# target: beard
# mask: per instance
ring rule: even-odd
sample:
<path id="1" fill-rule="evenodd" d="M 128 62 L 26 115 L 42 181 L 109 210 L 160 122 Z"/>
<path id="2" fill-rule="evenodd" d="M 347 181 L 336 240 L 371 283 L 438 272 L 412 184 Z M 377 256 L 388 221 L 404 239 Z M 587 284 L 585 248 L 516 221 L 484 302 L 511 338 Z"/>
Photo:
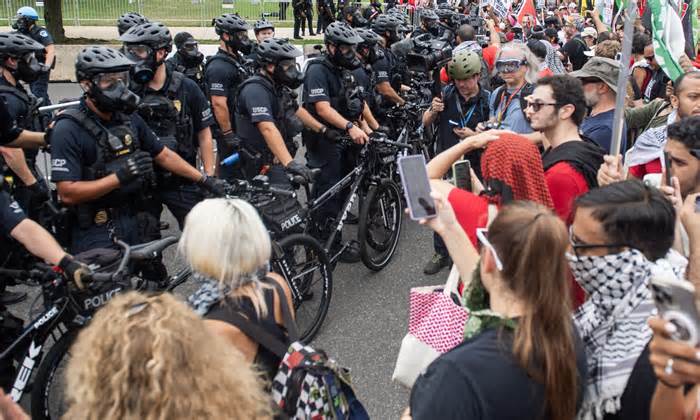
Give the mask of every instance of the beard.
<path id="1" fill-rule="evenodd" d="M 585 101 L 586 105 L 589 107 L 593 107 L 597 105 L 597 104 L 600 100 L 600 95 L 594 92 L 590 93 L 584 93 Z"/>

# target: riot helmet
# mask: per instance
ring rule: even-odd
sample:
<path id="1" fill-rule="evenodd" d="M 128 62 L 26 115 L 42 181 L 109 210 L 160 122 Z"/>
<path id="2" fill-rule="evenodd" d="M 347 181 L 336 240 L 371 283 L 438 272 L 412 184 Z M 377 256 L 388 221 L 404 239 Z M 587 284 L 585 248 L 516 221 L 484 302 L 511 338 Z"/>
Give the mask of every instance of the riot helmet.
<path id="1" fill-rule="evenodd" d="M 18 9 L 14 20 L 12 24 L 12 28 L 19 31 L 24 33 L 28 33 L 30 29 L 35 23 L 39 18 L 37 11 L 31 7 L 25 6 Z"/>
<path id="2" fill-rule="evenodd" d="M 252 50 L 253 45 L 248 36 L 247 32 L 250 28 L 246 21 L 239 16 L 234 14 L 224 14 L 212 20 L 212 24 L 215 28 L 216 33 L 225 43 L 227 47 L 245 54 L 249 54 Z M 228 35 L 228 40 L 224 40 L 224 34 Z"/>
<path id="3" fill-rule="evenodd" d="M 130 71 L 134 63 L 119 51 L 112 48 L 101 46 L 91 46 L 81 50 L 76 59 L 76 77 L 78 82 L 89 81 L 90 85 L 88 89 L 81 83 L 87 97 L 91 99 L 97 108 L 103 112 L 120 112 L 131 113 L 136 110 L 140 100 L 136 94 L 129 90 Z"/>
<path id="4" fill-rule="evenodd" d="M 263 68 L 268 64 L 274 64 L 275 67 L 271 76 L 274 82 L 288 87 L 294 89 L 298 88 L 303 82 L 304 76 L 296 62 L 296 58 L 302 56 L 302 52 L 298 49 L 289 43 L 287 39 L 272 38 L 264 40 L 258 44 L 257 54 L 259 62 Z"/>
<path id="5" fill-rule="evenodd" d="M 261 19 L 261 20 L 256 21 L 253 28 L 255 34 L 257 35 L 260 31 L 264 30 L 269 29 L 275 30 L 274 26 L 272 23 L 265 19 Z"/>
<path id="6" fill-rule="evenodd" d="M 118 39 L 124 43 L 125 55 L 135 63 L 132 72 L 133 79 L 136 83 L 143 84 L 148 82 L 153 79 L 156 69 L 161 65 L 172 48 L 172 36 L 167 26 L 159 22 L 150 22 L 132 27 Z M 166 53 L 162 60 L 158 60 L 156 56 L 157 50 L 165 49 Z"/>
<path id="7" fill-rule="evenodd" d="M 121 15 L 118 19 L 117 24 L 117 28 L 120 36 L 122 35 L 132 27 L 141 24 L 148 23 L 149 21 L 146 17 L 138 13 L 134 12 L 128 12 Z"/>
<path id="8" fill-rule="evenodd" d="M 384 57 L 384 52 L 377 46 L 380 38 L 378 34 L 368 29 L 363 28 L 359 28 L 355 30 L 363 40 L 362 42 L 358 44 L 357 51 L 363 58 L 367 64 L 373 64 L 380 59 Z"/>
<path id="9" fill-rule="evenodd" d="M 328 45 L 332 45 L 336 48 L 333 54 L 329 54 L 329 58 L 331 62 L 340 67 L 352 70 L 359 67 L 362 64 L 356 55 L 356 46 L 364 40 L 359 36 L 355 30 L 345 23 L 336 21 L 330 24 L 326 29 L 324 33 L 324 43 Z"/>
<path id="10" fill-rule="evenodd" d="M 35 55 L 40 52 L 44 51 L 44 46 L 38 42 L 27 36 L 20 33 L 0 33 L 0 65 L 9 71 L 15 79 L 30 83 L 37 80 L 41 72 L 42 68 Z M 12 65 L 7 62 L 8 57 L 16 60 L 16 65 Z"/>
<path id="11" fill-rule="evenodd" d="M 204 58 L 203 54 L 199 51 L 197 42 L 189 32 L 179 32 L 174 38 L 174 42 L 178 53 L 186 65 L 186 67 L 190 67 L 195 66 L 203 62 Z"/>
<path id="12" fill-rule="evenodd" d="M 422 9 L 420 13 L 420 19 L 422 24 L 427 32 L 434 36 L 439 36 L 439 29 L 440 31 L 439 22 L 439 18 L 436 12 L 432 9 Z"/>

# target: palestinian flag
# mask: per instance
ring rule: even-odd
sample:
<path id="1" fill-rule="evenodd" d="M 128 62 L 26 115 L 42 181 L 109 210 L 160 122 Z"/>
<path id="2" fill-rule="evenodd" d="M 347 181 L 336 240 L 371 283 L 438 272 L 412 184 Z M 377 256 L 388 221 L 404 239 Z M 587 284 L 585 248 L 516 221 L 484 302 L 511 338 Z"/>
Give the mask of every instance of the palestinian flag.
<path id="1" fill-rule="evenodd" d="M 685 48 L 685 37 L 682 22 L 677 8 L 672 5 L 668 0 L 648 0 L 647 7 L 651 9 L 651 15 L 652 37 L 656 60 L 657 62 L 671 80 L 676 80 L 683 72 L 678 60 L 684 52 Z"/>
<path id="2" fill-rule="evenodd" d="M 515 14 L 517 22 L 522 25 L 523 18 L 527 15 L 530 15 L 534 21 L 537 21 L 537 15 L 535 6 L 533 0 L 522 0 L 516 9 L 513 13 Z"/>

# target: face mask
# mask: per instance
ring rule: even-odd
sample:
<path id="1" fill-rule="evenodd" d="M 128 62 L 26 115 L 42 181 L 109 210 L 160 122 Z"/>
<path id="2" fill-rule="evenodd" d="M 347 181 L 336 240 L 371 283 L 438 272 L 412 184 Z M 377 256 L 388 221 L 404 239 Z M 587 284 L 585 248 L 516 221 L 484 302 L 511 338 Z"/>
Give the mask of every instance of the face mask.
<path id="1" fill-rule="evenodd" d="M 125 49 L 126 56 L 136 64 L 131 69 L 131 77 L 134 82 L 138 84 L 143 84 L 147 83 L 153 79 L 155 71 L 160 63 L 156 63 L 155 52 L 150 47 L 141 45 L 127 45 Z"/>
<path id="2" fill-rule="evenodd" d="M 33 54 L 28 55 L 23 58 L 18 59 L 17 68 L 13 73 L 13 75 L 16 79 L 21 80 L 25 82 L 30 83 L 38 79 L 41 72 L 41 65 Z"/>
<path id="3" fill-rule="evenodd" d="M 614 282 L 620 283 L 627 282 L 632 282 L 640 274 L 640 270 L 646 270 L 648 262 L 642 253 L 638 250 L 630 249 L 619 253 L 600 256 L 577 256 L 567 252 L 566 255 L 569 265 L 576 280 L 579 284 L 589 295 L 606 287 L 608 287 Z"/>
<path id="4" fill-rule="evenodd" d="M 299 69 L 295 63 L 292 64 L 285 70 L 283 65 L 280 63 L 276 65 L 272 76 L 274 81 L 279 84 L 294 89 L 298 88 L 303 83 L 304 77 L 303 73 Z"/>
<path id="5" fill-rule="evenodd" d="M 390 32 L 388 40 L 387 40 L 389 45 L 401 41 L 403 38 L 402 34 L 397 30 L 393 30 L 395 31 Z"/>
<path id="6" fill-rule="evenodd" d="M 23 32 L 28 32 L 28 31 L 32 25 L 32 21 L 31 21 L 27 18 L 21 15 L 17 15 L 15 20 L 12 24 L 12 28 L 18 31 Z"/>
<path id="7" fill-rule="evenodd" d="M 440 27 L 437 22 L 433 21 L 426 22 L 427 32 L 434 36 L 439 36 L 440 28 Z"/>
<path id="8" fill-rule="evenodd" d="M 363 27 L 367 25 L 368 21 L 362 16 L 358 13 L 357 13 L 353 15 L 352 24 L 353 27 Z"/>
<path id="9" fill-rule="evenodd" d="M 248 37 L 246 32 L 241 31 L 233 34 L 229 34 L 229 40 L 225 42 L 228 47 L 236 51 L 238 51 L 246 55 L 251 53 L 253 46 L 252 42 Z"/>
<path id="10" fill-rule="evenodd" d="M 188 52 L 184 53 L 181 52 L 184 61 L 187 67 L 193 67 L 198 65 L 202 63 L 204 59 L 204 58 L 203 54 L 197 51 L 196 55 L 192 55 L 192 54 Z"/>
<path id="11" fill-rule="evenodd" d="M 137 109 L 140 99 L 136 94 L 129 90 L 124 82 L 118 81 L 108 89 L 101 90 L 94 81 L 88 95 L 93 99 L 97 108 L 103 112 L 123 112 L 128 114 L 133 113 Z"/>
<path id="12" fill-rule="evenodd" d="M 373 64 L 384 57 L 384 52 L 375 45 L 374 46 L 363 48 L 361 54 L 367 64 Z"/>
<path id="13" fill-rule="evenodd" d="M 345 68 L 349 70 L 353 70 L 358 68 L 362 65 L 359 59 L 356 55 L 355 48 L 351 48 L 349 51 L 344 54 L 342 53 L 340 48 L 337 46 L 335 52 L 331 58 L 331 59 L 337 66 Z"/>

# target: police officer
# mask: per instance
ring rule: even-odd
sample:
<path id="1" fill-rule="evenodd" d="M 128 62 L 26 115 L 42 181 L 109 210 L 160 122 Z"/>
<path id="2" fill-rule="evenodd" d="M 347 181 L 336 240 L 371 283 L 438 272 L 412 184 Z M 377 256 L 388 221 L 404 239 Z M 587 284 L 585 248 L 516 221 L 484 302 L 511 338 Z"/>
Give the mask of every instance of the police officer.
<path id="1" fill-rule="evenodd" d="M 447 72 L 452 82 L 443 89 L 441 97 L 434 98 L 430 107 L 423 115 L 423 126 L 429 126 L 438 120 L 438 126 L 437 130 L 438 138 L 436 146 L 438 153 L 448 149 L 461 141 L 474 134 L 478 124 L 489 119 L 489 98 L 490 92 L 481 88 L 479 82 L 481 71 L 481 58 L 477 53 L 465 48 L 456 52 L 447 67 Z M 438 235 L 434 235 L 434 244 L 435 254 L 425 266 L 424 273 L 430 275 L 435 274 L 445 267 L 449 266 L 450 262 L 446 246 Z M 480 166 L 481 150 L 476 150 L 465 155 L 477 175 L 481 176 Z"/>
<path id="2" fill-rule="evenodd" d="M 139 243 L 158 235 L 158 221 L 145 211 L 143 204 L 153 180 L 153 163 L 177 175 L 195 182 L 204 188 L 215 193 L 222 193 L 220 184 L 214 179 L 200 173 L 177 154 L 161 144 L 136 111 L 139 101 L 139 97 L 128 89 L 130 71 L 134 64 L 117 50 L 101 46 L 93 46 L 82 49 L 76 60 L 76 77 L 85 93 L 79 108 L 65 110 L 58 116 L 51 136 L 52 152 L 52 179 L 56 184 L 60 200 L 75 210 L 76 222 L 72 229 L 71 252 L 80 252 L 97 247 L 113 247 L 112 234 L 130 244 Z"/>
<path id="3" fill-rule="evenodd" d="M 238 134 L 242 141 L 242 147 L 250 152 L 242 157 L 247 178 L 251 178 L 260 173 L 260 169 L 265 166 L 271 167 L 268 173 L 271 183 L 286 186 L 290 185 L 286 174 L 302 176 L 308 183 L 310 179 L 310 171 L 305 165 L 294 159 L 297 148 L 293 138 L 301 132 L 304 125 L 318 133 L 327 132 L 327 128 L 315 119 L 304 109 L 298 107 L 294 90 L 301 86 L 303 79 L 303 74 L 296 65 L 296 58 L 302 55 L 301 51 L 284 39 L 271 38 L 263 41 L 258 45 L 258 73 L 245 81 L 241 86 L 236 106 L 235 119 Z"/>
<path id="4" fill-rule="evenodd" d="M 131 27 L 142 24 L 150 22 L 146 17 L 138 13 L 134 12 L 128 12 L 123 14 L 118 18 L 117 25 L 119 36 L 123 35 L 127 31 L 128 31 Z"/>
<path id="5" fill-rule="evenodd" d="M 199 51 L 197 42 L 189 32 L 181 32 L 174 36 L 175 45 L 177 50 L 166 62 L 170 70 L 177 71 L 183 74 L 196 83 L 202 92 L 206 91 L 204 80 L 204 55 Z"/>
<path id="6" fill-rule="evenodd" d="M 50 100 L 48 94 L 48 83 L 50 76 L 50 70 L 55 66 L 55 52 L 54 41 L 50 33 L 43 27 L 36 24 L 39 17 L 35 9 L 26 6 L 18 9 L 16 19 L 12 27 L 19 32 L 30 37 L 45 47 L 45 51 L 37 51 L 36 57 L 40 65 L 40 73 L 36 79 L 30 83 L 30 91 L 38 98 L 44 99 L 42 105 L 50 105 Z"/>
<path id="7" fill-rule="evenodd" d="M 258 62 L 257 48 L 260 43 L 266 39 L 273 38 L 275 34 L 275 29 L 273 24 L 265 19 L 262 19 L 255 22 L 253 28 L 257 43 L 253 47 L 252 52 L 245 57 L 251 62 L 254 63 Z"/>
<path id="8" fill-rule="evenodd" d="M 208 94 L 216 122 L 214 130 L 214 136 L 217 141 L 220 159 L 224 159 L 236 150 L 238 141 L 234 134 L 234 113 L 236 94 L 239 85 L 251 75 L 245 67 L 245 55 L 250 54 L 253 45 L 248 36 L 249 25 L 239 16 L 232 14 L 224 14 L 214 19 L 213 23 L 217 34 L 220 38 L 220 47 L 216 55 L 212 56 L 207 62 L 205 72 L 205 77 Z M 233 175 L 233 171 L 224 167 L 221 171 L 221 176 L 226 179 Z"/>
<path id="9" fill-rule="evenodd" d="M 32 94 L 27 92 L 19 81 L 30 82 L 36 79 L 41 72 L 41 66 L 36 59 L 35 54 L 44 50 L 44 46 L 26 36 L 19 33 L 0 33 L 0 99 L 6 104 L 9 118 L 17 124 L 20 129 L 40 131 L 41 125 L 38 119 L 38 101 Z M 48 187 L 35 168 L 36 158 L 36 150 L 9 149 L 1 148 L 0 153 L 11 170 L 9 174 L 13 177 L 12 193 L 23 209 L 32 218 L 37 220 L 40 205 L 48 199 Z"/>
<path id="10" fill-rule="evenodd" d="M 326 51 L 324 55 L 308 63 L 304 82 L 303 97 L 304 107 L 317 119 L 329 127 L 333 127 L 346 132 L 355 144 L 364 144 L 368 139 L 368 134 L 358 126 L 362 113 L 365 108 L 361 90 L 352 73 L 361 63 L 356 54 L 356 45 L 363 41 L 351 27 L 342 22 L 333 22 L 326 29 L 324 36 Z M 347 159 L 351 154 L 346 146 L 325 139 L 321 134 L 306 129 L 303 133 L 303 139 L 307 149 L 307 159 L 309 167 L 322 169 L 314 188 L 314 196 L 320 196 L 354 168 L 354 162 Z M 341 208 L 344 198 L 336 194 L 319 213 L 319 221 L 328 221 L 336 217 Z M 356 247 L 349 247 L 341 257 L 344 262 L 359 262 L 359 253 Z M 322 235 L 330 233 L 326 231 Z"/>
<path id="11" fill-rule="evenodd" d="M 372 30 L 384 39 L 383 46 L 380 44 L 379 49 L 381 57 L 377 59 L 373 65 L 373 69 L 375 74 L 376 90 L 381 97 L 381 101 L 375 105 L 384 111 L 378 113 L 377 117 L 382 120 L 387 109 L 395 105 L 404 106 L 405 100 L 397 93 L 400 90 L 402 77 L 399 68 L 399 63 L 397 58 L 390 47 L 403 39 L 403 22 L 396 17 L 388 14 L 384 14 L 377 17 L 372 24 Z"/>
<path id="12" fill-rule="evenodd" d="M 359 7 L 355 5 L 350 4 L 342 7 L 342 15 L 343 21 L 354 28 L 359 28 L 367 26 L 368 20 L 364 18 Z"/>
<path id="13" fill-rule="evenodd" d="M 412 38 L 425 34 L 428 34 L 432 37 L 436 38 L 440 36 L 441 32 L 441 28 L 439 25 L 439 17 L 433 9 L 425 8 L 420 10 L 420 27 L 415 30 L 411 35 Z"/>
<path id="14" fill-rule="evenodd" d="M 364 99 L 370 111 L 362 114 L 369 126 L 374 130 L 378 129 L 379 125 L 374 116 L 378 99 L 374 87 L 376 84 L 376 78 L 372 66 L 380 59 L 384 57 L 384 53 L 379 47 L 380 36 L 367 28 L 355 28 L 356 32 L 364 40 L 358 44 L 357 49 L 358 56 L 363 64 L 352 72 L 361 88 L 362 87 Z"/>
<path id="15" fill-rule="evenodd" d="M 128 58 L 135 62 L 134 74 L 140 74 L 141 84 L 132 83 L 133 91 L 141 97 L 138 112 L 162 143 L 191 165 L 196 166 L 197 150 L 199 150 L 205 173 L 210 176 L 214 175 L 215 166 L 212 137 L 210 127 L 213 123 L 211 110 L 205 96 L 195 83 L 179 72 L 170 70 L 165 63 L 165 59 L 172 47 L 172 37 L 169 30 L 163 23 L 151 22 L 133 27 L 120 37 Z M 162 170 L 158 172 L 158 197 L 173 214 L 182 229 L 185 217 L 192 207 L 203 198 L 200 189 L 191 181 Z M 154 208 L 154 216 L 159 217 L 162 208 L 158 203 Z"/>

